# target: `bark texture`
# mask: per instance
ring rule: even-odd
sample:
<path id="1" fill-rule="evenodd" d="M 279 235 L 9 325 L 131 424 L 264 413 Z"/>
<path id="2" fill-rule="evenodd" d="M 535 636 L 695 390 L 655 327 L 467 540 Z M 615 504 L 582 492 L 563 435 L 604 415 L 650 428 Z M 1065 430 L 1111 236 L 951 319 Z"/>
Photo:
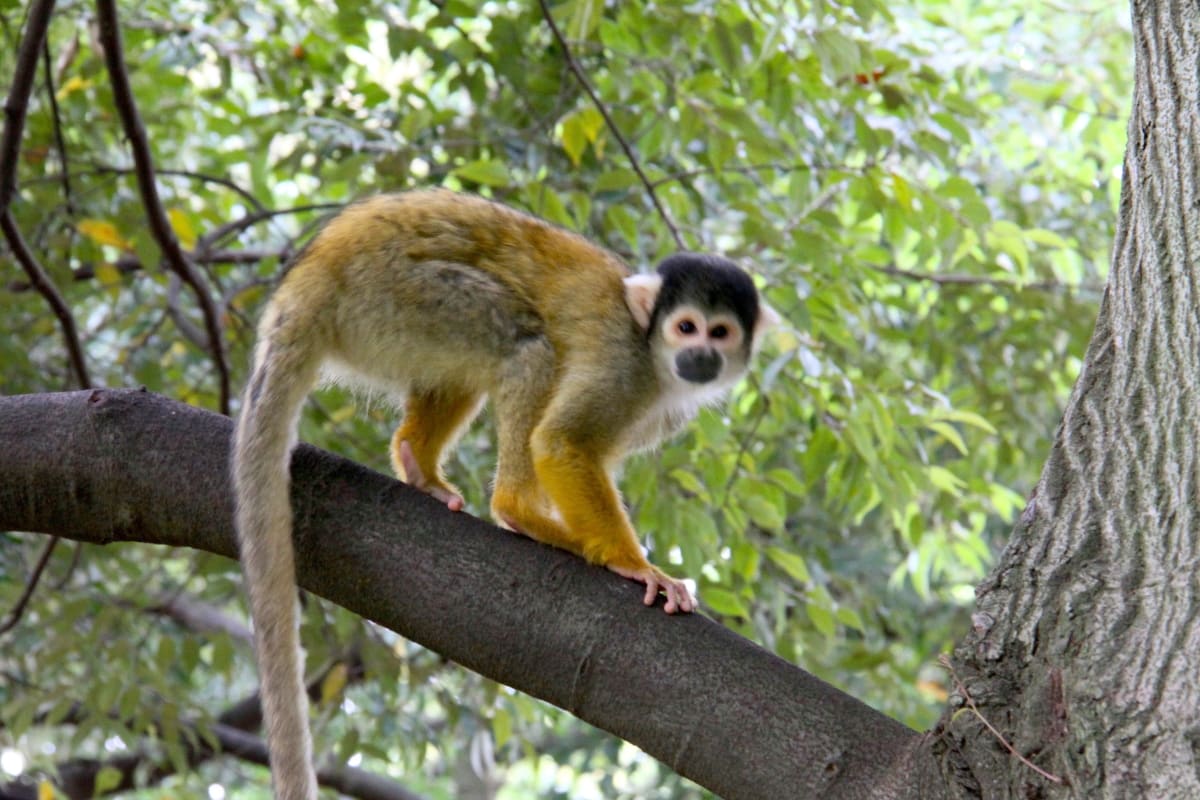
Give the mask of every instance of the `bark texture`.
<path id="1" fill-rule="evenodd" d="M 1200 798 L 1200 506 L 1200 216 L 1200 93 L 1198 89 L 1200 8 L 1195 3 L 1134 1 L 1136 81 L 1110 281 L 1083 368 L 1038 485 L 993 576 L 979 588 L 973 633 L 956 652 L 956 671 L 980 709 L 1020 752 L 1064 782 L 1047 781 L 1006 751 L 970 711 L 945 719 L 938 744 L 963 797 Z"/>
<path id="2" fill-rule="evenodd" d="M 642 747 L 672 768 L 732 800 L 939 798 L 921 778 L 937 775 L 921 736 L 700 615 L 672 616 L 642 605 L 640 587 L 575 557 L 446 509 L 444 505 L 391 479 L 311 447 L 301 446 L 294 455 L 292 492 L 299 580 L 304 587 L 494 679 L 541 698 Z M 227 466 L 231 433 L 230 420 L 144 392 L 98 391 L 0 398 L 0 528 L 44 532 L 96 543 L 138 541 L 199 548 L 232 557 L 236 552 Z"/>

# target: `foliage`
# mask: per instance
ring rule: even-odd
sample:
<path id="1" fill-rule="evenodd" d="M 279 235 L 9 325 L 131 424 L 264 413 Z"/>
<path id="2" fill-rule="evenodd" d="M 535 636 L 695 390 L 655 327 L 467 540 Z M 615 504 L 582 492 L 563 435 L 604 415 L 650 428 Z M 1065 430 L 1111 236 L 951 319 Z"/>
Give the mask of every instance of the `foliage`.
<path id="1" fill-rule="evenodd" d="M 720 251 L 754 267 L 788 325 L 765 346 L 758 372 L 724 409 L 706 412 L 683 438 L 627 465 L 622 488 L 656 561 L 697 579 L 704 609 L 740 632 L 914 726 L 929 724 L 944 693 L 935 658 L 965 626 L 965 606 L 1033 482 L 1087 338 L 1106 273 L 1129 77 L 1125 21 L 1103 3 L 1089 10 L 957 0 L 903 4 L 877 2 L 619 3 L 567 0 L 553 7 L 578 62 L 689 249 Z M 218 304 L 236 387 L 244 380 L 255 312 L 284 263 L 331 209 L 369 192 L 435 184 L 484 193 L 590 235 L 641 267 L 678 247 L 600 111 L 569 71 L 536 3 L 298 3 L 291 0 L 148 2 L 120 7 L 129 75 L 153 148 L 159 190 L 174 230 Z M 60 546 L 21 626 L 6 635 L 0 659 L 0 739 L 42 770 L 66 757 L 148 746 L 181 767 L 185 742 L 207 738 L 213 718 L 254 686 L 249 649 L 236 634 L 189 629 L 153 611 L 171 596 L 209 604 L 244 620 L 235 564 L 196 553 L 86 548 L 72 569 L 72 547 Z M 162 268 L 97 42 L 92 6 L 62 2 L 51 25 L 48 70 L 39 74 L 21 153 L 16 220 L 79 323 L 89 369 L 98 384 L 144 386 L 209 408 L 218 406 L 217 374 L 193 293 Z M 504 783 L 498 797 L 701 797 L 638 753 L 550 708 L 474 677 L 327 604 L 308 602 L 304 635 L 313 668 L 356 652 L 369 680 L 330 687 L 317 738 L 324 749 L 435 797 L 458 796 L 467 776 Z M 0 250 L 8 290 L 0 293 L 0 355 L 7 393 L 72 387 L 57 321 L 7 252 Z M 301 437 L 383 470 L 391 409 L 329 389 L 309 403 Z M 486 422 L 465 441 L 450 473 L 482 510 L 493 456 Z M 43 541 L 10 533 L 0 540 L 0 608 L 14 605 Z M 264 775 L 223 759 L 171 780 L 194 790 L 217 782 L 241 797 L 263 796 Z M 12 74 L 24 10 L 0 2 L 0 74 Z"/>

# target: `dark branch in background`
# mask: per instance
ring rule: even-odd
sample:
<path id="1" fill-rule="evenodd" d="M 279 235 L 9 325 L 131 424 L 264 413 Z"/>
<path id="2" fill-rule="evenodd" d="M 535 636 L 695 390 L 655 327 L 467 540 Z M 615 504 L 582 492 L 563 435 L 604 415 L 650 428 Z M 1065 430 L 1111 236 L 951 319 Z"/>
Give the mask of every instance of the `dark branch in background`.
<path id="1" fill-rule="evenodd" d="M 203 253 L 193 251 L 188 255 L 196 264 L 251 264 L 274 258 L 283 259 L 289 250 L 282 249 L 277 251 L 271 250 L 222 250 Z M 121 255 L 114 262 L 107 262 L 123 275 L 135 273 L 144 270 L 145 266 L 136 255 Z M 82 266 L 71 273 L 74 281 L 86 281 L 96 278 L 96 264 L 86 261 Z M 19 293 L 29 291 L 35 287 L 28 281 L 14 280 L 5 287 L 10 292 Z"/>
<path id="2" fill-rule="evenodd" d="M 147 612 L 173 620 L 188 631 L 200 633 L 222 632 L 246 644 L 252 644 L 252 634 L 247 625 L 226 613 L 220 607 L 192 598 L 187 598 L 174 595 L 163 597 L 159 602 L 143 608 Z"/>
<path id="3" fill-rule="evenodd" d="M 54 0 L 35 0 L 31 5 L 27 16 L 26 29 L 18 48 L 15 70 L 4 105 L 5 124 L 0 140 L 0 214 L 7 213 L 16 190 L 16 175 L 21 141 L 40 50 L 45 40 L 49 22 L 55 4 Z"/>
<path id="4" fill-rule="evenodd" d="M 877 266 L 871 265 L 871 269 L 884 274 L 909 280 L 927 282 L 942 286 L 983 286 L 1021 291 L 1050 291 L 1067 290 L 1099 293 L 1104 291 L 1104 285 L 1087 283 L 1071 284 L 1053 280 L 1028 281 L 953 273 L 933 273 L 913 271 L 891 266 Z"/>
<path id="5" fill-rule="evenodd" d="M 60 541 L 59 537 L 53 536 L 46 542 L 36 564 L 27 581 L 24 590 L 9 614 L 8 618 L 0 627 L 0 636 L 12 629 L 19 621 L 38 584 L 51 555 Z"/>
<path id="6" fill-rule="evenodd" d="M 277 216 L 315 211 L 327 211 L 340 210 L 346 206 L 341 203 L 320 203 L 293 207 L 284 209 L 262 209 L 249 213 L 238 219 L 222 224 L 200 238 L 197 243 L 197 251 L 205 250 L 228 236 L 242 231 L 260 222 L 271 219 Z"/>
<path id="7" fill-rule="evenodd" d="M 675 223 L 659 200 L 654 184 L 646 176 L 634 151 L 616 124 L 610 113 L 591 85 L 586 75 L 575 58 L 565 38 L 554 19 L 548 5 L 547 0 L 539 0 L 543 15 L 555 39 L 562 50 L 567 65 L 602 116 L 608 128 L 626 155 L 632 167 L 645 188 L 652 202 L 671 234 L 677 246 L 682 250 L 687 249 L 681 234 Z"/>
<path id="8" fill-rule="evenodd" d="M 74 318 L 65 300 L 28 247 L 10 211 L 6 210 L 0 213 L 0 230 L 3 234 L 15 259 L 23 267 L 31 286 L 45 298 L 59 322 L 75 383 L 81 388 L 89 388 L 93 385 L 84 359 L 82 347 Z"/>
<path id="9" fill-rule="evenodd" d="M 56 146 L 62 171 L 61 176 L 62 187 L 68 215 L 74 217 L 75 211 L 66 146 L 62 131 L 61 118 L 57 101 L 51 57 L 48 42 L 43 40 L 43 66 L 46 94 L 52 115 L 52 124 Z"/>
<path id="10" fill-rule="evenodd" d="M 170 224 L 157 192 L 153 160 L 145 130 L 136 105 L 124 60 L 123 44 L 114 0 L 97 0 L 99 35 L 116 106 L 133 155 L 137 179 L 152 234 L 156 240 L 167 264 L 194 292 L 203 317 L 211 354 L 218 373 L 219 389 L 219 410 L 227 416 L 230 411 L 230 376 L 222 339 L 219 317 L 214 301 L 195 270 L 187 259 Z"/>

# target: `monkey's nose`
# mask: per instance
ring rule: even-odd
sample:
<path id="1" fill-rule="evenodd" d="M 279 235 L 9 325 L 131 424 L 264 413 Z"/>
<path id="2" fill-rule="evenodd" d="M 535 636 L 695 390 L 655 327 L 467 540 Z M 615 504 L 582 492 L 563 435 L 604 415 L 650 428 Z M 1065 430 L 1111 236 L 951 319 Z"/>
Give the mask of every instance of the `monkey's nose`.
<path id="1" fill-rule="evenodd" d="M 678 353 L 675 360 L 677 374 L 686 381 L 697 383 L 706 383 L 716 378 L 720 372 L 722 364 L 722 357 L 715 349 L 704 347 L 692 347 Z"/>

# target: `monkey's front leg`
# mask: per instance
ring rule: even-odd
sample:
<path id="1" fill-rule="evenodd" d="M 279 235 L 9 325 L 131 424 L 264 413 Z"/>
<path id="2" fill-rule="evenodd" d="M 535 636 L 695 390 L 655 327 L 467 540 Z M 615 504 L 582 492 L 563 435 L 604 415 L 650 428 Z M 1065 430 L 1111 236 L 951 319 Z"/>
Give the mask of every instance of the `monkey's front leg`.
<path id="1" fill-rule="evenodd" d="M 644 604 L 652 605 L 660 591 L 667 596 L 664 610 L 669 613 L 694 611 L 697 605 L 684 581 L 673 578 L 647 561 L 611 478 L 599 458 L 585 449 L 558 441 L 540 441 L 535 433 L 534 466 L 538 483 L 559 511 L 564 523 L 545 530 L 529 530 L 532 536 L 580 554 L 590 561 L 602 565 L 621 576 L 645 584 Z M 525 523 L 530 527 L 545 525 L 545 521 L 535 519 Z"/>

